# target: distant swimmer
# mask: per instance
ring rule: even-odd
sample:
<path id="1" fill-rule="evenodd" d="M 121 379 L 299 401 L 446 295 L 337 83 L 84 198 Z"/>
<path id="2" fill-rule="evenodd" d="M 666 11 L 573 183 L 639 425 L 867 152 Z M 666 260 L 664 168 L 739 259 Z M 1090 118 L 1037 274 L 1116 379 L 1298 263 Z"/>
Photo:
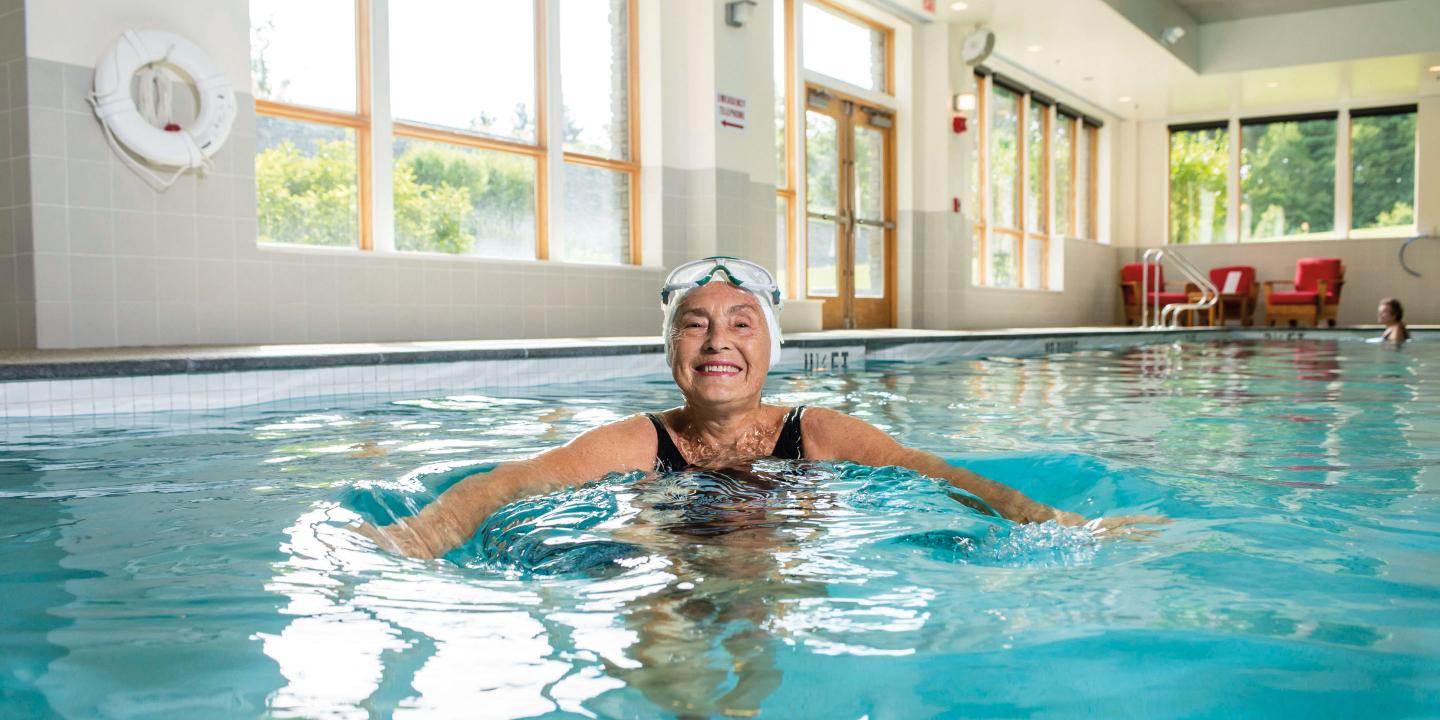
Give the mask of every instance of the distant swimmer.
<path id="1" fill-rule="evenodd" d="M 1403 307 L 1397 298 L 1389 297 L 1380 301 L 1378 308 L 1378 322 L 1385 325 L 1385 330 L 1380 339 L 1384 341 L 1399 344 L 1411 338 L 1403 321 Z"/>

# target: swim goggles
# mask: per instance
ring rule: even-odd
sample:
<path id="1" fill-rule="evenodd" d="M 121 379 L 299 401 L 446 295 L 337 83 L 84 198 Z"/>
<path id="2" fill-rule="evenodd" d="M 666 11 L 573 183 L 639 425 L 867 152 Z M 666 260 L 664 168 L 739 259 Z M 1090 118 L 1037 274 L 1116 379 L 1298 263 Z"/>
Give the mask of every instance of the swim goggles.
<path id="1" fill-rule="evenodd" d="M 701 287 L 711 281 L 717 272 L 723 272 L 726 279 L 734 286 L 751 291 L 770 300 L 772 305 L 778 309 L 782 304 L 781 294 L 773 275 L 763 267 L 752 262 L 728 256 L 713 256 L 683 264 L 670 273 L 660 293 L 662 304 L 668 304 L 673 292 Z"/>

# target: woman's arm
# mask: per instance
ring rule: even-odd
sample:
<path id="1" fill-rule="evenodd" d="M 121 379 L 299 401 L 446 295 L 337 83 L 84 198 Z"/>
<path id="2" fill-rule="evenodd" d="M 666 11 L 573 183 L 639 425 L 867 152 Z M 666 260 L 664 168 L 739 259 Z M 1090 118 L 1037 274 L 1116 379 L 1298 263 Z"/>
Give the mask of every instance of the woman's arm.
<path id="1" fill-rule="evenodd" d="M 1020 523 L 1054 521 L 1069 526 L 1084 524 L 1086 519 L 1078 514 L 1057 509 L 1031 499 L 1019 491 L 961 468 L 954 467 L 936 455 L 901 445 L 887 434 L 866 422 L 843 413 L 817 407 L 805 413 L 803 431 L 806 458 L 820 460 L 844 460 L 872 466 L 902 466 L 931 477 L 939 478 L 982 499 L 1007 519 Z M 1137 516 L 1128 518 L 1108 518 L 1100 523 L 1100 527 L 1117 527 L 1138 522 L 1169 522 L 1161 517 Z"/>
<path id="2" fill-rule="evenodd" d="M 529 459 L 500 465 L 488 472 L 472 475 L 453 485 L 416 515 L 399 519 L 388 525 L 378 526 L 362 523 L 352 528 L 387 551 L 418 558 L 435 559 L 468 540 L 488 516 L 501 507 L 516 500 L 582 484 L 599 478 L 610 472 L 648 469 L 655 455 L 653 427 L 643 416 L 635 416 L 590 430 L 565 445 L 547 451 Z"/>

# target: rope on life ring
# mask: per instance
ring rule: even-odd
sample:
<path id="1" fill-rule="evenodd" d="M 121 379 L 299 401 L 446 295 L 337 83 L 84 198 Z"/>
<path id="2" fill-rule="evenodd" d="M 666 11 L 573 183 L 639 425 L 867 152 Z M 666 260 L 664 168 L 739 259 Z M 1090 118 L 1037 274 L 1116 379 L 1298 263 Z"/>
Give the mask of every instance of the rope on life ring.
<path id="1" fill-rule="evenodd" d="M 122 161 L 157 190 L 167 190 L 186 170 L 197 169 L 203 174 L 214 168 L 211 159 L 227 139 L 236 115 L 236 102 L 232 86 L 203 50 L 183 37 L 169 32 L 126 30 L 96 65 L 94 91 L 88 98 L 105 131 L 108 143 Z M 170 118 L 172 89 L 161 65 L 175 65 L 194 85 L 200 102 L 192 127 L 182 127 Z M 140 75 L 138 102 L 131 89 L 131 78 Z M 146 165 L 176 169 L 168 175 L 158 174 Z"/>

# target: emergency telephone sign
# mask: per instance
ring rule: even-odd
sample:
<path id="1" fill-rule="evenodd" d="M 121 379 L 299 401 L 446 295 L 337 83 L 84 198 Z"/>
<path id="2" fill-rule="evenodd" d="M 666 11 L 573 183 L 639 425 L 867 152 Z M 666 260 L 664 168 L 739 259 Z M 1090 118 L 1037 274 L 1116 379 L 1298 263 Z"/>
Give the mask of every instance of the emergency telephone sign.
<path id="1" fill-rule="evenodd" d="M 717 92 L 717 111 L 719 123 L 722 128 L 726 128 L 743 131 L 747 124 L 747 104 L 745 99 L 740 97 Z"/>

